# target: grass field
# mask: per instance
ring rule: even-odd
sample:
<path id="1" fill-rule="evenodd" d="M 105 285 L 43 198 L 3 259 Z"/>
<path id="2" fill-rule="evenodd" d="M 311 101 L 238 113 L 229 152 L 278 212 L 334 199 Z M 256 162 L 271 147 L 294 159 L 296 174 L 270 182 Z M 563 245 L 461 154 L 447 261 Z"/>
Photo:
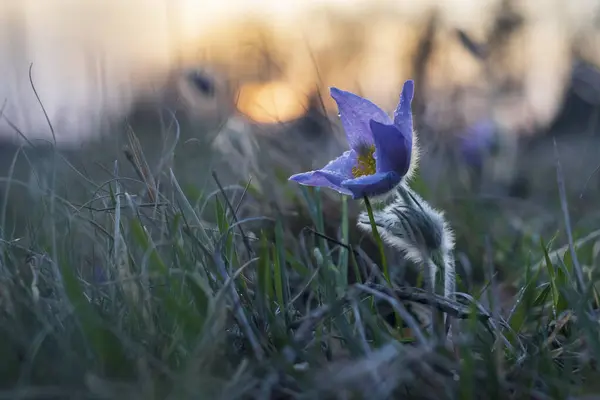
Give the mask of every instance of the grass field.
<path id="1" fill-rule="evenodd" d="M 44 185 L 28 179 L 20 160 L 4 169 L 15 178 L 2 194 L 9 200 L 2 209 L 3 234 L 0 243 L 0 388 L 0 399 L 157 399 L 248 398 L 567 399 L 600 392 L 595 362 L 600 355 L 597 278 L 600 235 L 592 199 L 585 208 L 576 202 L 583 177 L 565 174 L 563 165 L 540 177 L 531 171 L 537 186 L 543 178 L 546 191 L 529 199 L 482 195 L 455 169 L 434 181 L 435 152 L 423 154 L 422 172 L 411 185 L 424 199 L 445 212 L 456 238 L 457 300 L 433 297 L 423 290 L 423 274 L 389 247 L 385 257 L 395 278 L 393 287 L 382 277 L 376 243 L 356 229 L 356 216 L 363 204 L 325 190 L 306 189 L 286 182 L 287 176 L 309 166 L 288 162 L 290 171 L 267 168 L 276 157 L 262 158 L 264 177 L 234 181 L 243 166 L 224 156 L 233 173 L 209 161 L 208 146 L 180 138 L 178 146 L 160 145 L 138 125 L 134 130 L 147 147 L 138 147 L 132 136 L 125 140 L 133 157 L 129 161 L 118 143 L 70 159 L 55 176 L 47 158 Z M 447 341 L 424 326 L 431 309 L 447 314 L 452 322 L 452 339 Z M 153 167 L 163 160 L 159 187 L 147 177 L 145 161 Z M 310 142 L 303 151 L 289 143 L 285 153 L 310 151 Z M 257 145 L 272 149 L 274 139 L 266 137 Z M 105 164 L 87 170 L 100 153 Z M 331 156 L 321 147 L 319 157 Z"/>

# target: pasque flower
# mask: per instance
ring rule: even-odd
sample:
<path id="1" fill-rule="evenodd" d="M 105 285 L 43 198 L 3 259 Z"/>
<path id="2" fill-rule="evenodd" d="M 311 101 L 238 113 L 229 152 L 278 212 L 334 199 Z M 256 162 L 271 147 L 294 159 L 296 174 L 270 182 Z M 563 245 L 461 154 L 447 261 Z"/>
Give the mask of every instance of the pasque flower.
<path id="1" fill-rule="evenodd" d="M 384 242 L 389 246 L 403 252 L 406 258 L 426 267 L 428 273 L 429 283 L 435 285 L 437 272 L 440 269 L 444 271 L 444 296 L 448 298 L 453 295 L 455 288 L 455 272 L 453 252 L 454 246 L 454 235 L 442 211 L 436 210 L 407 185 L 399 185 L 396 190 L 395 200 L 381 210 L 374 211 L 373 217 L 377 231 Z M 357 225 L 360 230 L 373 233 L 373 228 L 370 217 L 367 212 L 362 212 L 358 218 Z"/>
<path id="2" fill-rule="evenodd" d="M 484 119 L 468 127 L 460 139 L 460 150 L 464 160 L 468 164 L 477 168 L 481 168 L 486 156 L 492 152 L 497 144 L 497 136 L 496 128 L 492 120 Z"/>
<path id="3" fill-rule="evenodd" d="M 355 199 L 385 195 L 393 189 L 405 178 L 410 177 L 416 163 L 416 138 L 413 132 L 411 105 L 414 93 L 414 81 L 408 80 L 404 84 L 398 105 L 392 118 L 379 107 L 370 101 L 352 93 L 335 88 L 330 88 L 330 94 L 337 104 L 342 125 L 346 134 L 350 149 L 318 170 L 293 175 L 289 179 L 304 185 L 330 188 Z"/>

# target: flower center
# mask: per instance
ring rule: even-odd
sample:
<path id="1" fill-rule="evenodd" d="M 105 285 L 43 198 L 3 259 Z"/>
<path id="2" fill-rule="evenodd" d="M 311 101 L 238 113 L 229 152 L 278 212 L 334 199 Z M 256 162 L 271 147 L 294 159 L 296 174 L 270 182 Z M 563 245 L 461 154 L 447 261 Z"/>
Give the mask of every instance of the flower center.
<path id="1" fill-rule="evenodd" d="M 357 160 L 357 165 L 352 168 L 352 173 L 355 178 L 359 178 L 357 177 L 372 175 L 376 173 L 376 161 L 374 157 L 375 148 L 374 144 L 370 146 L 365 148 L 364 150 L 360 151 Z"/>

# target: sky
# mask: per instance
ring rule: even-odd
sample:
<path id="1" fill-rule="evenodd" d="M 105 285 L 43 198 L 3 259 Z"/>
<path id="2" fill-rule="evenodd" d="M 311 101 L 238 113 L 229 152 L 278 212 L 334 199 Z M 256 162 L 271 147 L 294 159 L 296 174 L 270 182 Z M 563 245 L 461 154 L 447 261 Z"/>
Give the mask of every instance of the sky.
<path id="1" fill-rule="evenodd" d="M 438 10 L 441 22 L 448 28 L 461 27 L 476 37 L 485 31 L 495 14 L 491 11 L 501 0 L 134 0 L 121 1 L 113 0 L 1 0 L 0 8 L 0 101 L 4 101 L 4 115 L 30 135 L 48 139 L 50 133 L 29 81 L 29 65 L 33 63 L 32 77 L 47 111 L 65 143 L 80 141 L 89 126 L 98 125 L 107 115 L 117 118 L 127 115 L 137 98 L 157 96 L 157 89 L 166 84 L 177 67 L 192 67 L 201 48 L 218 49 L 221 64 L 212 69 L 217 72 L 230 68 L 239 79 L 246 64 L 249 69 L 257 67 L 241 57 L 233 48 L 249 35 L 244 21 L 254 17 L 260 26 L 269 28 L 277 50 L 285 60 L 291 60 L 280 82 L 248 85 L 246 98 L 248 109 L 259 110 L 258 99 L 272 94 L 279 96 L 278 104 L 291 104 L 282 116 L 298 115 L 301 93 L 311 82 L 302 82 L 302 77 L 310 75 L 307 55 L 299 47 L 299 38 L 306 36 L 328 51 L 321 62 L 324 69 L 332 65 L 326 84 L 338 84 L 350 89 L 360 88 L 378 101 L 393 103 L 396 89 L 407 76 L 407 62 L 397 62 L 395 56 L 412 56 L 408 50 L 419 35 L 400 31 L 404 22 L 363 18 L 364 13 L 378 5 L 386 9 L 389 16 L 395 12 L 408 25 L 419 27 L 432 9 Z M 526 30 L 521 50 L 515 52 L 513 65 L 506 67 L 522 78 L 529 101 L 541 116 L 556 107 L 570 61 L 571 44 L 593 23 L 594 0 L 521 0 L 521 11 L 531 23 Z M 364 58 L 356 70 L 343 70 L 343 62 L 338 42 L 347 33 L 338 31 L 324 19 L 316 20 L 314 12 L 320 7 L 337 16 L 346 15 L 352 22 L 352 27 L 366 26 L 368 50 L 357 55 Z M 432 80 L 439 88 L 468 78 L 472 64 L 461 52 L 452 57 L 447 55 Z M 600 60 L 597 35 L 588 38 L 583 47 L 592 60 Z M 0 120 L 0 136 L 12 131 L 4 120 Z M 396 45 L 394 35 L 412 38 Z M 289 85 L 293 79 L 304 85 L 304 89 Z M 297 89 L 299 99 L 289 99 Z"/>

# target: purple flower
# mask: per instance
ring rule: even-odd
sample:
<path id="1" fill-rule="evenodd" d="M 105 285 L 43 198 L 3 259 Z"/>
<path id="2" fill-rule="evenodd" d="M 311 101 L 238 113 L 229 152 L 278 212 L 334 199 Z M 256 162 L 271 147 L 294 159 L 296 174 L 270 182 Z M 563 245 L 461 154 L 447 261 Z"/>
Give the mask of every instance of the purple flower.
<path id="1" fill-rule="evenodd" d="M 350 196 L 354 199 L 384 195 L 394 189 L 409 172 L 413 147 L 413 125 L 411 107 L 414 91 L 414 81 L 408 80 L 404 84 L 393 121 L 388 114 L 372 102 L 354 94 L 335 88 L 330 88 L 330 94 L 337 104 L 342 125 L 346 134 L 350 149 L 319 170 L 292 175 L 289 179 L 307 186 L 327 187 Z"/>
<path id="2" fill-rule="evenodd" d="M 94 265 L 93 268 L 93 275 L 94 283 L 99 284 L 103 284 L 107 282 L 108 281 L 108 277 L 107 272 L 103 266 L 99 265 Z"/>
<path id="3" fill-rule="evenodd" d="M 496 129 L 493 121 L 487 119 L 483 119 L 467 128 L 465 132 L 460 139 L 460 150 L 466 163 L 474 167 L 479 168 L 482 166 L 485 156 L 491 152 L 496 142 Z"/>

